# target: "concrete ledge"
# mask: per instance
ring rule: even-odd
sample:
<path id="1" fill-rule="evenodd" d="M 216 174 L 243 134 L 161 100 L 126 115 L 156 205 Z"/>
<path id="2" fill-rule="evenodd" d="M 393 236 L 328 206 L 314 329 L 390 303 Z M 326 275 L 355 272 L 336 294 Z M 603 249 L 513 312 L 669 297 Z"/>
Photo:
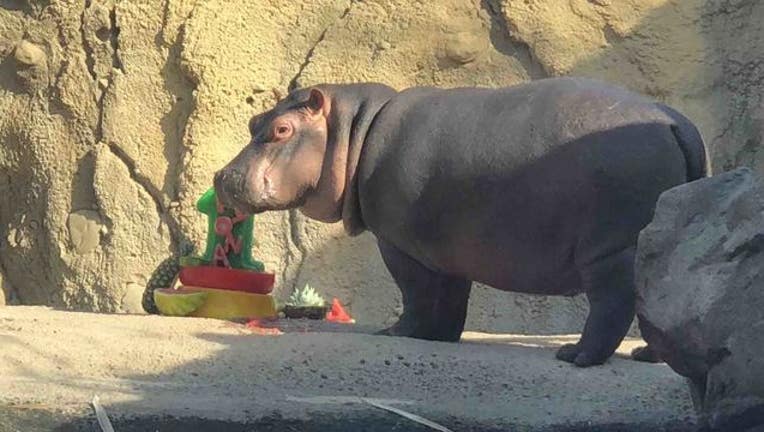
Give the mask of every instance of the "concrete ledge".
<path id="1" fill-rule="evenodd" d="M 391 404 L 456 430 L 691 430 L 694 420 L 686 382 L 664 365 L 642 364 L 617 356 L 601 367 L 579 369 L 554 359 L 554 347 L 576 336 L 552 337 L 466 333 L 461 343 L 451 344 L 337 331 L 354 328 L 291 325 L 281 336 L 258 336 L 243 325 L 215 320 L 61 312 L 44 307 L 0 307 L 0 430 L 97 430 L 89 403 L 96 393 L 120 432 L 162 426 L 162 430 L 214 430 L 222 425 L 229 429 L 283 430 L 289 424 L 300 430 L 389 430 L 397 424 L 407 430 L 429 430 L 408 420 L 358 401 L 358 397 L 385 399 Z M 622 348 L 622 353 L 640 341 L 630 340 Z"/>

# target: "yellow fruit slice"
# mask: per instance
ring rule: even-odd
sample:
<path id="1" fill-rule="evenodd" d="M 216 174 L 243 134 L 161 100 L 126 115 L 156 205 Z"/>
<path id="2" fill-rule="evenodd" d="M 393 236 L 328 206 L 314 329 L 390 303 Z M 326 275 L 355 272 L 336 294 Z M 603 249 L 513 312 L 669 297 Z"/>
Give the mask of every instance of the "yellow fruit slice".
<path id="1" fill-rule="evenodd" d="M 186 316 L 200 308 L 206 301 L 208 293 L 200 290 L 178 289 L 156 289 L 153 294 L 155 303 L 157 308 L 162 315 L 177 316 Z"/>
<path id="2" fill-rule="evenodd" d="M 271 295 L 258 294 L 239 291 L 208 288 L 195 286 L 191 287 L 182 286 L 183 290 L 201 291 L 208 295 L 202 305 L 189 314 L 191 316 L 223 319 L 246 318 L 264 318 L 273 317 L 277 315 L 275 300 Z"/>

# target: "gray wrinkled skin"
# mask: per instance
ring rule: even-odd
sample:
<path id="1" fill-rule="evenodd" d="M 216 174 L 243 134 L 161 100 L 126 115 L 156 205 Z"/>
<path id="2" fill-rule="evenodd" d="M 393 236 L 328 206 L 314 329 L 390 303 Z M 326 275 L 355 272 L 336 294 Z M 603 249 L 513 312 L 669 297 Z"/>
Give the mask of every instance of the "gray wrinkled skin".
<path id="1" fill-rule="evenodd" d="M 636 94 L 587 78 L 552 78 L 501 89 L 462 88 L 458 89 L 414 88 L 397 93 L 376 84 L 314 87 L 328 93 L 333 106 L 352 107 L 330 121 L 326 154 L 349 147 L 346 179 L 341 216 L 350 234 L 368 230 L 377 235 L 383 259 L 403 294 L 404 310 L 399 322 L 382 333 L 456 342 L 463 329 L 471 283 L 476 280 L 502 290 L 549 295 L 586 294 L 592 307 L 580 342 L 560 349 L 558 358 L 583 366 L 603 363 L 612 354 L 624 336 L 634 316 L 635 297 L 633 264 L 636 241 L 640 230 L 651 220 L 656 201 L 662 191 L 706 175 L 706 156 L 702 139 L 693 125 L 676 111 Z M 325 155 L 323 179 L 330 159 Z"/>

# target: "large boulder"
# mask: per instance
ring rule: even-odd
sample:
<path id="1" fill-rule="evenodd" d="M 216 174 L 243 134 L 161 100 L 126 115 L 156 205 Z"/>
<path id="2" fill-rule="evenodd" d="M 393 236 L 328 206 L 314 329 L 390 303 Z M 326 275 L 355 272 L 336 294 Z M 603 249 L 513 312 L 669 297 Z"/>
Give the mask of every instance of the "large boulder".
<path id="1" fill-rule="evenodd" d="M 742 430 L 764 422 L 764 271 L 764 182 L 745 167 L 678 187 L 663 193 L 658 202 L 654 219 L 640 234 L 636 264 L 638 300 L 637 309 L 643 336 L 676 372 L 689 378 L 697 407 L 706 417 L 709 426 L 715 430 Z"/>

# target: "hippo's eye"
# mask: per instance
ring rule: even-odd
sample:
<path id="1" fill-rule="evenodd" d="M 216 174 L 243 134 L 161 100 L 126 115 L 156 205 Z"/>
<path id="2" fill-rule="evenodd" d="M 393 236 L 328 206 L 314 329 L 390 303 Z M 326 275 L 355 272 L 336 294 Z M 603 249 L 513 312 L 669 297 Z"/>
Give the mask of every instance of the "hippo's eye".
<path id="1" fill-rule="evenodd" d="M 292 125 L 287 122 L 281 122 L 275 126 L 273 132 L 273 136 L 275 140 L 279 140 L 287 138 L 292 134 Z"/>

